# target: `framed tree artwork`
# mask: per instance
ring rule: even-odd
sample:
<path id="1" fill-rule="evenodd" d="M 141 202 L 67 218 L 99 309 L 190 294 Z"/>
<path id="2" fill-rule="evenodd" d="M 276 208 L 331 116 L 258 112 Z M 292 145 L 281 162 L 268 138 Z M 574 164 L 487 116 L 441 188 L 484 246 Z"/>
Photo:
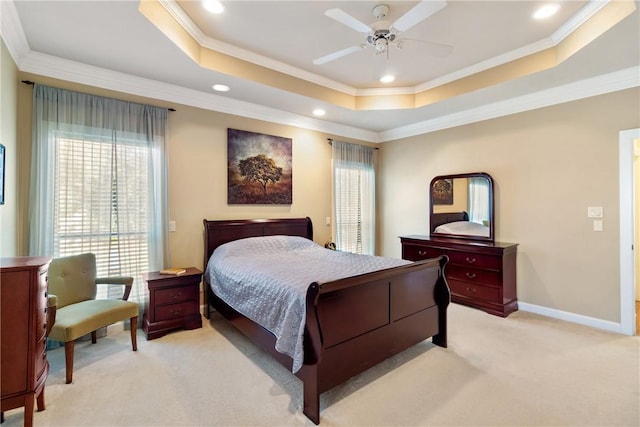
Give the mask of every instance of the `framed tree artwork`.
<path id="1" fill-rule="evenodd" d="M 292 204 L 292 140 L 293 139 L 228 128 L 228 189 L 227 194 L 228 204 L 255 204 L 288 205 Z"/>
<path id="2" fill-rule="evenodd" d="M 432 190 L 432 198 L 434 205 L 453 205 L 453 179 L 440 179 L 433 183 Z"/>

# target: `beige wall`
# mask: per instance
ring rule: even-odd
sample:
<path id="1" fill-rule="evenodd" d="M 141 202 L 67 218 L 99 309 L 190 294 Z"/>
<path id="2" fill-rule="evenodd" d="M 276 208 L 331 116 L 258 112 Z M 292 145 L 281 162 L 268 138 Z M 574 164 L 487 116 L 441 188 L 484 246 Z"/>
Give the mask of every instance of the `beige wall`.
<path id="1" fill-rule="evenodd" d="M 518 299 L 525 303 L 616 322 L 620 320 L 619 207 L 618 131 L 640 127 L 640 88 L 627 90 L 446 130 L 386 143 L 381 148 L 379 203 L 382 234 L 380 243 L 383 255 L 399 257 L 401 252 L 398 236 L 408 234 L 426 234 L 428 229 L 428 184 L 435 175 L 487 171 L 495 179 L 496 241 L 519 243 L 517 267 Z M 604 210 L 604 232 L 593 232 L 592 220 L 587 215 L 588 206 L 602 206 Z"/>
<path id="2" fill-rule="evenodd" d="M 5 146 L 6 153 L 5 176 L 5 204 L 0 206 L 0 257 L 14 256 L 18 254 L 17 228 L 18 216 L 17 193 L 18 188 L 17 179 L 17 94 L 16 85 L 18 70 L 4 42 L 0 38 L 0 143 Z"/>
<path id="3" fill-rule="evenodd" d="M 29 74 L 21 72 L 19 80 L 29 80 L 62 88 L 150 104 L 176 108 L 169 115 L 168 161 L 169 165 L 169 219 L 176 222 L 176 231 L 170 233 L 170 264 L 174 266 L 192 266 L 203 267 L 203 219 L 221 219 L 310 217 L 314 225 L 314 241 L 323 244 L 331 238 L 331 227 L 325 224 L 325 218 L 331 216 L 331 147 L 327 140 L 332 135 L 180 105 L 170 104 Z M 291 138 L 293 142 L 293 205 L 227 205 L 227 127 Z M 23 245 L 22 254 L 27 253 L 27 239 L 28 183 L 30 158 L 32 86 L 16 82 L 18 86 L 19 136 L 21 143 L 20 169 L 24 179 L 21 187 L 20 216 L 22 221 L 18 246 Z M 340 138 L 351 142 L 368 144 L 362 141 Z"/>
<path id="4" fill-rule="evenodd" d="M 378 246 L 381 255 L 400 257 L 399 235 L 427 233 L 428 227 L 428 184 L 435 175 L 481 171 L 493 175 L 496 189 L 496 239 L 502 241 L 519 243 L 518 268 L 518 290 L 520 302 L 616 322 L 620 315 L 619 263 L 618 134 L 619 130 L 640 127 L 639 88 L 628 90 L 391 142 L 380 145 L 378 183 Z M 311 216 L 315 227 L 315 241 L 322 243 L 330 238 L 330 228 L 324 225 L 324 218 L 330 215 L 330 146 L 325 139 L 330 135 L 179 105 L 174 105 L 17 72 L 3 47 L 2 80 L 2 137 L 9 133 L 9 144 L 17 138 L 9 126 L 5 131 L 5 121 L 15 120 L 4 104 L 15 105 L 15 90 L 7 80 L 16 82 L 18 122 L 18 214 L 6 224 L 17 224 L 18 238 L 14 244 L 4 244 L 6 205 L 0 208 L 2 214 L 3 252 L 26 255 L 26 229 L 30 148 L 31 87 L 18 82 L 24 78 L 69 89 L 177 108 L 169 117 L 169 218 L 177 222 L 177 231 L 170 234 L 171 264 L 202 266 L 202 219 Z M 293 138 L 294 185 L 293 206 L 227 206 L 226 201 L 226 131 L 228 127 Z M 604 210 L 604 233 L 592 232 L 592 220 L 586 217 L 587 206 L 602 206 Z"/>
<path id="5" fill-rule="evenodd" d="M 169 218 L 176 221 L 176 232 L 170 233 L 170 244 L 171 262 L 175 265 L 203 265 L 202 219 L 305 217 L 309 215 L 314 225 L 314 240 L 322 244 L 331 237 L 330 227 L 325 225 L 325 218 L 331 215 L 331 147 L 327 141 L 327 135 L 316 132 L 183 106 L 177 106 L 177 111 L 170 113 L 169 128 L 169 179 L 170 207 Z M 227 205 L 227 131 L 228 127 L 286 137 L 293 139 L 293 202 L 292 206 L 240 205 Z"/>

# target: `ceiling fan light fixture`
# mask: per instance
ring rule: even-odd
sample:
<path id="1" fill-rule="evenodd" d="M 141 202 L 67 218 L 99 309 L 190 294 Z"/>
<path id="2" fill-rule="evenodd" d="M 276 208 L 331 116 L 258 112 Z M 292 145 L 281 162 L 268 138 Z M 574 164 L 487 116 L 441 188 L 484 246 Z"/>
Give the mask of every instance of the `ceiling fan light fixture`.
<path id="1" fill-rule="evenodd" d="M 541 7 L 533 14 L 533 18 L 539 20 L 548 18 L 552 16 L 559 10 L 560 6 L 561 5 L 553 3 L 551 4 L 546 4 Z"/>
<path id="2" fill-rule="evenodd" d="M 203 6 L 205 10 L 209 11 L 211 13 L 218 14 L 223 12 L 224 11 L 224 7 L 220 1 L 218 0 L 202 0 L 202 6 Z"/>

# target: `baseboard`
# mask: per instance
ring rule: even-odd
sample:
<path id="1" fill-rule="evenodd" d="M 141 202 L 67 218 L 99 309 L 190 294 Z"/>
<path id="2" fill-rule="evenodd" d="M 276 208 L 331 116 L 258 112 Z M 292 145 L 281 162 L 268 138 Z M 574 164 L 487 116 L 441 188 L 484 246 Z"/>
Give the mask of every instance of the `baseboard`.
<path id="1" fill-rule="evenodd" d="M 518 308 L 520 310 L 574 323 L 616 333 L 624 334 L 621 323 L 618 323 L 586 316 L 564 311 L 518 301 Z"/>

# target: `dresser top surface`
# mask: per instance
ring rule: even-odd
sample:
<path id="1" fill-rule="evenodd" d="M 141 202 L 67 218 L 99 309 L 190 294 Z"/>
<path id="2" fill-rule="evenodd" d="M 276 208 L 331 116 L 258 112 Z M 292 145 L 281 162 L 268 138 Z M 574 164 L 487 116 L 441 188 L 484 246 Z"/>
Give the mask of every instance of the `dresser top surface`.
<path id="1" fill-rule="evenodd" d="M 11 268 L 38 267 L 46 264 L 50 262 L 52 258 L 47 256 L 23 256 L 19 257 L 0 257 L 0 268 L 6 269 Z"/>
<path id="2" fill-rule="evenodd" d="M 403 236 L 399 236 L 401 240 L 405 240 L 420 241 L 435 243 L 462 245 L 483 248 L 510 248 L 518 245 L 517 243 L 497 242 L 479 241 L 468 239 L 440 238 L 432 237 L 425 235 L 405 235 Z"/>

